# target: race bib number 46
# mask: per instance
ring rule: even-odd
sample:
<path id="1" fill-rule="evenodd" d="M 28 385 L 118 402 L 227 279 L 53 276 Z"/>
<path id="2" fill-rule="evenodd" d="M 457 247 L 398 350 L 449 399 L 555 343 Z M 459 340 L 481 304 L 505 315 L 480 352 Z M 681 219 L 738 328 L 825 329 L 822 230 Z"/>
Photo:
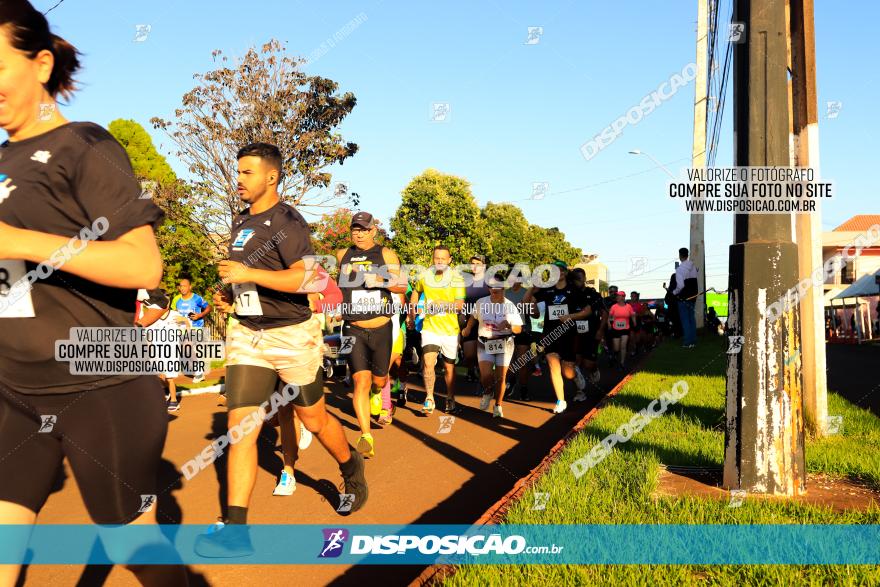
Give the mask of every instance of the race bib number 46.
<path id="1" fill-rule="evenodd" d="M 505 344 L 507 339 L 495 339 L 493 340 L 487 340 L 485 344 L 485 349 L 488 354 L 502 354 L 505 350 Z"/>
<path id="2" fill-rule="evenodd" d="M 0 260 L 0 318 L 34 318 L 35 314 L 29 284 L 25 277 L 26 271 L 25 262 L 21 260 Z"/>
<path id="3" fill-rule="evenodd" d="M 235 313 L 239 316 L 262 316 L 263 314 L 255 282 L 247 282 L 240 284 L 233 284 L 232 288 L 235 301 Z"/>
<path id="4" fill-rule="evenodd" d="M 548 308 L 548 315 L 549 319 L 554 320 L 559 319 L 560 317 L 568 314 L 568 309 L 567 304 L 561 304 L 559 305 L 550 305 Z"/>

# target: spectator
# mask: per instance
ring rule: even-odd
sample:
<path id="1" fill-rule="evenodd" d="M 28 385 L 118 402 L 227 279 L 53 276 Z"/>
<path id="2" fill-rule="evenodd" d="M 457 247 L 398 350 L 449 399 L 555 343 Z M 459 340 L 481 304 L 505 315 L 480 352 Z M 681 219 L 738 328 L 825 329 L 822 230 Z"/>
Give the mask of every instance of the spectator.
<path id="1" fill-rule="evenodd" d="M 689 259 L 689 252 L 687 248 L 680 248 L 679 253 L 680 263 L 675 272 L 676 285 L 673 294 L 677 297 L 679 312 L 683 333 L 683 348 L 694 348 L 696 342 L 695 299 L 698 294 L 697 278 L 698 270 Z"/>

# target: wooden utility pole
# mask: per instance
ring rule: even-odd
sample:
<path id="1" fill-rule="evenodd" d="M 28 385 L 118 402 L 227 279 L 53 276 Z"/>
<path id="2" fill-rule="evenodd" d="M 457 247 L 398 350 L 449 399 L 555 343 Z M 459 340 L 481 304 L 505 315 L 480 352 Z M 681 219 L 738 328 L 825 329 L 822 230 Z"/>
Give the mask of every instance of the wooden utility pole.
<path id="1" fill-rule="evenodd" d="M 741 352 L 728 355 L 725 441 L 724 484 L 728 488 L 768 494 L 797 495 L 805 491 L 804 431 L 801 392 L 799 311 L 795 308 L 784 309 L 775 320 L 766 310 L 798 282 L 798 251 L 792 240 L 792 218 L 790 214 L 739 214 L 735 216 L 735 243 L 730 247 L 729 320 L 733 335 L 744 337 Z M 735 0 L 733 21 L 745 23 L 746 42 L 735 45 L 733 78 L 735 162 L 737 166 L 790 166 L 789 139 L 786 0 Z"/>
<path id="2" fill-rule="evenodd" d="M 697 0 L 698 7 L 696 55 L 696 69 L 692 155 L 692 168 L 701 168 L 706 166 L 706 133 L 707 107 L 707 61 L 708 39 L 708 0 Z M 699 213 L 691 213 L 690 220 L 689 258 L 698 269 L 698 296 L 695 301 L 695 320 L 697 328 L 704 328 L 706 270 L 704 236 L 704 215 Z"/>
<path id="3" fill-rule="evenodd" d="M 813 167 L 818 177 L 819 171 L 818 113 L 815 60 L 815 37 L 813 0 L 790 0 L 790 34 L 791 104 L 792 166 Z M 827 385 L 823 300 L 821 283 L 809 290 L 800 302 L 801 344 L 804 409 L 807 426 L 814 434 L 820 436 L 825 434 L 827 421 Z M 817 199 L 817 210 L 813 213 L 796 215 L 796 237 L 799 255 L 799 275 L 803 278 L 811 275 L 823 264 L 822 251 L 821 199 Z"/>

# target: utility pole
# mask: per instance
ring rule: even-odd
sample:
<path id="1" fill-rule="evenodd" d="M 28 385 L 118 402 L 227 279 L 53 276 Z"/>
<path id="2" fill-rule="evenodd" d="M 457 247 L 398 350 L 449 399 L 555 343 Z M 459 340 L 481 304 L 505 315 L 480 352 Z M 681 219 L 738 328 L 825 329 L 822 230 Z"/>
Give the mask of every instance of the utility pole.
<path id="1" fill-rule="evenodd" d="M 695 95 L 692 155 L 692 168 L 701 168 L 706 166 L 706 140 L 707 94 L 708 8 L 708 0 L 697 0 L 698 7 L 697 26 Z M 689 257 L 698 269 L 698 296 L 695 301 L 695 319 L 697 328 L 704 328 L 705 304 L 705 278 L 706 274 L 704 232 L 704 215 L 699 213 L 691 213 L 690 222 Z"/>
<path id="2" fill-rule="evenodd" d="M 815 36 L 813 0 L 790 0 L 790 44 L 792 144 L 793 166 L 812 167 L 818 176 L 819 169 L 818 113 L 815 59 Z M 821 284 L 808 289 L 799 306 L 801 327 L 801 351 L 804 409 L 806 425 L 817 436 L 825 435 L 827 422 L 827 383 L 823 301 Z M 824 263 L 822 257 L 821 199 L 817 199 L 817 210 L 813 213 L 796 215 L 796 237 L 799 254 L 799 276 L 809 276 Z"/>
<path id="3" fill-rule="evenodd" d="M 775 321 L 765 310 L 798 282 L 798 251 L 792 240 L 792 219 L 790 214 L 740 214 L 735 217 L 735 243 L 730 247 L 729 320 L 732 334 L 744 337 L 740 353 L 728 354 L 724 471 L 723 482 L 726 487 L 752 492 L 793 496 L 804 493 L 806 479 L 799 348 L 800 344 L 799 315 L 796 308 L 784 309 Z M 733 21 L 745 23 L 746 42 L 734 46 L 734 146 L 736 166 L 790 166 L 789 144 L 786 0 L 735 0 Z"/>

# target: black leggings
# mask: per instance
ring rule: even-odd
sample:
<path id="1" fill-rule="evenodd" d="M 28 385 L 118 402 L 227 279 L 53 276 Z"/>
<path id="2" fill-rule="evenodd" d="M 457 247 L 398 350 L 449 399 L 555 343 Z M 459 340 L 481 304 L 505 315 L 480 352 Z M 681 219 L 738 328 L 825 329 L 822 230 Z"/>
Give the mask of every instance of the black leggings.
<path id="1" fill-rule="evenodd" d="M 29 395 L 16 392 L 0 384 L 0 500 L 19 504 L 36 513 L 43 507 L 61 470 L 63 459 L 67 458 L 89 514 L 96 524 L 126 524 L 139 516 L 142 505 L 156 495 L 156 476 L 166 437 L 168 419 L 162 386 L 157 376 L 143 376 L 113 386 L 73 393 L 49 395 Z"/>
<path id="2" fill-rule="evenodd" d="M 350 370 L 352 374 L 364 371 L 370 371 L 375 377 L 385 377 L 388 373 L 393 342 L 393 328 L 390 321 L 382 325 L 372 328 L 365 328 L 348 323 L 343 324 L 341 335 L 352 337 L 353 341 L 353 346 L 347 357 Z"/>

